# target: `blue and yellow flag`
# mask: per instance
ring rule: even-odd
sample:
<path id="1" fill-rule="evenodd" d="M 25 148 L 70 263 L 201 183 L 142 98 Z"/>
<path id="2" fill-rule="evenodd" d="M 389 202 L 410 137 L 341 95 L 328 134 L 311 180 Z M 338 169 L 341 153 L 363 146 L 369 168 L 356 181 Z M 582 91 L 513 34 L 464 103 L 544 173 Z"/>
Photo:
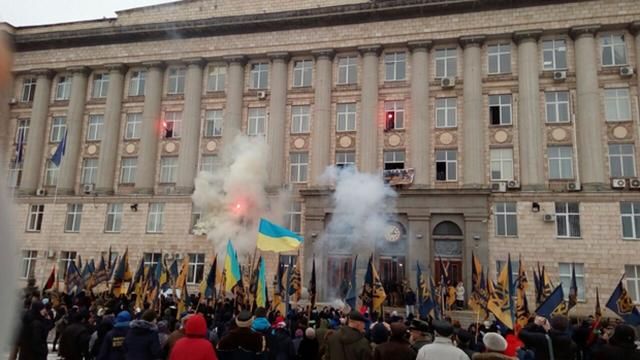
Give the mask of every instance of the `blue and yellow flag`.
<path id="1" fill-rule="evenodd" d="M 200 286 L 200 292 L 202 297 L 208 298 L 212 298 L 215 294 L 215 284 L 217 268 L 217 256 L 216 256 L 210 268 L 210 270 L 206 278 L 203 279 Z"/>
<path id="2" fill-rule="evenodd" d="M 548 318 L 560 307 L 564 305 L 564 294 L 561 283 L 553 291 L 540 305 L 535 311 L 536 315 Z"/>
<path id="3" fill-rule="evenodd" d="M 224 267 L 225 279 L 225 291 L 232 292 L 234 288 L 238 285 L 242 283 L 242 279 L 240 266 L 237 257 L 237 255 L 230 240 L 229 239 L 227 246 L 227 253 L 225 259 Z"/>
<path id="4" fill-rule="evenodd" d="M 79 291 L 83 288 L 83 283 L 81 275 L 76 265 L 74 260 L 71 260 L 68 267 L 65 281 L 67 294 L 71 294 L 74 290 Z"/>
<path id="5" fill-rule="evenodd" d="M 380 279 L 373 263 L 373 254 L 369 260 L 367 271 L 365 275 L 363 290 L 361 296 L 361 298 L 363 305 L 369 307 L 373 311 L 380 311 L 383 303 L 386 298 L 386 294 Z"/>
<path id="6" fill-rule="evenodd" d="M 427 280 L 425 276 L 422 271 L 418 261 L 417 264 L 417 277 L 416 275 L 417 283 L 418 311 L 421 318 L 426 318 L 429 314 L 435 307 L 435 303 L 431 293 L 429 285 L 427 284 Z"/>
<path id="7" fill-rule="evenodd" d="M 255 299 L 257 307 L 265 307 L 266 309 L 267 303 L 267 290 L 266 275 L 266 271 L 264 259 L 260 256 L 259 263 L 259 267 L 257 287 L 256 295 Z"/>
<path id="8" fill-rule="evenodd" d="M 623 285 L 622 281 L 621 279 L 607 302 L 606 307 L 613 311 L 618 315 L 629 325 L 635 326 L 640 325 L 640 313 L 634 304 L 632 299 Z"/>
<path id="9" fill-rule="evenodd" d="M 304 239 L 299 235 L 281 226 L 274 224 L 261 217 L 259 225 L 257 244 L 257 248 L 263 251 L 268 251 L 279 252 L 290 251 L 299 249 Z"/>
<path id="10" fill-rule="evenodd" d="M 345 301 L 350 307 L 352 309 L 356 309 L 356 301 L 357 297 L 356 290 L 356 271 L 358 256 L 357 253 L 354 259 L 351 270 L 351 277 L 349 282 L 349 286 Z"/>

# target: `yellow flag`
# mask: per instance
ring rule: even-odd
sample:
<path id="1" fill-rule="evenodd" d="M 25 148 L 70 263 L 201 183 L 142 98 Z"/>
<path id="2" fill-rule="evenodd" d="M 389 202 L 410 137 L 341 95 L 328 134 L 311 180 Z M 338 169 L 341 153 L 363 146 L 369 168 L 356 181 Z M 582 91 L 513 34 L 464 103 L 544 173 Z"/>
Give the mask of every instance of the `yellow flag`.
<path id="1" fill-rule="evenodd" d="M 487 307 L 494 315 L 497 319 L 510 329 L 513 329 L 513 324 L 511 314 L 511 306 L 509 276 L 508 272 L 510 266 L 504 265 L 499 275 L 498 281 L 495 285 L 488 302 Z"/>

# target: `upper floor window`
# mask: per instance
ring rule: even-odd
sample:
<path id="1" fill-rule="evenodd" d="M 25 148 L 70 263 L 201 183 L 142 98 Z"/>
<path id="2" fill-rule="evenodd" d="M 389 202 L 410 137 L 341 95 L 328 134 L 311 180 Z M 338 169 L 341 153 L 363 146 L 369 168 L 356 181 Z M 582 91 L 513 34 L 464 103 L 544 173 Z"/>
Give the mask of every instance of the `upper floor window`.
<path id="1" fill-rule="evenodd" d="M 121 162 L 120 181 L 121 184 L 131 184 L 135 183 L 135 178 L 137 166 L 137 160 L 136 156 L 131 158 L 122 158 Z"/>
<path id="2" fill-rule="evenodd" d="M 302 202 L 293 200 L 287 213 L 288 219 L 288 229 L 296 233 L 301 233 L 302 213 Z"/>
<path id="3" fill-rule="evenodd" d="M 55 186 L 57 185 L 57 181 L 59 168 L 50 160 L 46 161 L 45 178 L 44 185 L 47 186 Z"/>
<path id="4" fill-rule="evenodd" d="M 356 131 L 356 103 L 341 103 L 337 105 L 337 131 Z"/>
<path id="5" fill-rule="evenodd" d="M 635 160 L 635 152 L 633 144 L 609 144 L 609 155 L 610 173 L 611 177 L 636 177 Z"/>
<path id="6" fill-rule="evenodd" d="M 489 103 L 490 125 L 512 125 L 512 95 L 489 95 Z"/>
<path id="7" fill-rule="evenodd" d="M 313 60 L 304 59 L 306 60 L 299 60 L 294 62 L 293 75 L 293 87 L 310 87 L 312 83 Z"/>
<path id="8" fill-rule="evenodd" d="M 105 227 L 104 231 L 108 233 L 117 233 L 121 231 L 122 224 L 123 208 L 123 204 L 119 203 L 111 203 L 107 205 L 107 211 L 106 216 Z"/>
<path id="9" fill-rule="evenodd" d="M 488 45 L 488 74 L 505 74 L 511 72 L 511 45 L 508 43 L 504 43 L 500 44 Z"/>
<path id="10" fill-rule="evenodd" d="M 550 146 L 547 151 L 548 159 L 549 179 L 573 179 L 573 150 L 571 146 Z"/>
<path id="11" fill-rule="evenodd" d="M 182 111 L 165 111 L 164 130 L 164 139 L 175 139 L 180 138 L 181 133 L 182 117 Z"/>
<path id="12" fill-rule="evenodd" d="M 628 239 L 640 239 L 640 202 L 620 202 L 620 209 L 622 225 L 622 230 L 623 238 Z"/>
<path id="13" fill-rule="evenodd" d="M 59 258 L 59 262 L 58 277 L 65 278 L 66 278 L 66 274 L 71 262 L 75 260 L 77 255 L 77 251 L 61 251 L 60 254 Z"/>
<path id="14" fill-rule="evenodd" d="M 168 74 L 168 85 L 167 94 L 172 95 L 183 94 L 184 92 L 186 71 L 185 67 L 178 67 L 174 68 L 170 68 Z"/>
<path id="15" fill-rule="evenodd" d="M 547 123 L 566 123 L 570 122 L 569 103 L 569 91 L 559 91 L 557 92 L 545 92 L 546 119 Z"/>
<path id="16" fill-rule="evenodd" d="M 441 48 L 435 50 L 436 78 L 455 77 L 457 74 L 457 48 Z"/>
<path id="17" fill-rule="evenodd" d="M 405 152 L 401 150 L 402 151 L 384 151 L 383 157 L 384 163 L 384 170 L 404 169 L 405 165 Z"/>
<path id="18" fill-rule="evenodd" d="M 406 52 L 393 52 L 385 54 L 384 58 L 385 66 L 385 81 L 398 81 L 406 79 Z"/>
<path id="19" fill-rule="evenodd" d="M 255 63 L 251 64 L 251 68 L 250 72 L 251 76 L 250 89 L 264 89 L 268 88 L 268 74 L 269 64 L 266 62 L 261 62 L 259 63 Z"/>
<path id="20" fill-rule="evenodd" d="M 457 181 L 457 150 L 436 150 L 435 152 L 436 164 L 436 181 Z"/>
<path id="21" fill-rule="evenodd" d="M 130 78 L 129 89 L 128 96 L 143 96 L 145 93 L 146 71 L 133 71 Z"/>
<path id="22" fill-rule="evenodd" d="M 491 180 L 513 180 L 513 149 L 508 149 L 490 149 L 491 167 Z"/>
<path id="23" fill-rule="evenodd" d="M 201 160 L 200 167 L 200 171 L 208 172 L 210 173 L 214 173 L 220 166 L 220 161 L 216 155 L 202 155 Z"/>
<path id="24" fill-rule="evenodd" d="M 67 100 L 70 98 L 71 82 L 72 81 L 71 77 L 67 76 L 60 76 L 57 83 L 56 87 L 55 100 L 60 100 L 58 101 Z"/>
<path id="25" fill-rule="evenodd" d="M 86 140 L 89 141 L 97 141 L 101 140 L 103 126 L 104 116 L 101 114 L 97 114 L 95 115 L 89 115 Z"/>
<path id="26" fill-rule="evenodd" d="M 457 99 L 454 97 L 450 98 L 438 98 L 435 100 L 436 118 L 436 127 L 439 128 L 457 127 Z"/>
<path id="27" fill-rule="evenodd" d="M 125 137 L 124 135 L 125 140 L 132 140 L 139 139 L 141 134 L 142 126 L 142 121 L 143 113 L 128 113 L 126 118 L 125 133 Z"/>
<path id="28" fill-rule="evenodd" d="M 618 88 L 616 89 L 605 89 L 605 113 L 607 121 L 624 121 L 631 120 L 631 114 L 629 90 L 626 88 Z"/>
<path id="29" fill-rule="evenodd" d="M 640 265 L 625 265 L 625 270 L 626 288 L 630 296 L 632 297 L 634 304 L 640 303 Z"/>
<path id="30" fill-rule="evenodd" d="M 404 129 L 404 101 L 388 101 L 384 103 L 385 113 L 387 116 L 385 127 L 387 129 Z M 388 120 L 390 119 L 394 120 L 391 122 Z M 392 115 L 391 117 L 388 115 Z"/>
<path id="31" fill-rule="evenodd" d="M 35 204 L 37 205 L 29 205 L 29 209 L 26 232 L 37 232 L 41 231 L 44 214 L 44 205 Z"/>
<path id="32" fill-rule="evenodd" d="M 291 126 L 291 133 L 294 134 L 305 133 L 309 133 L 310 129 L 310 106 L 306 105 L 297 105 L 291 107 L 291 113 L 292 117 Z"/>
<path id="33" fill-rule="evenodd" d="M 67 212 L 65 224 L 65 232 L 79 232 L 80 228 L 83 205 L 81 204 L 68 204 L 67 208 Z"/>
<path id="34" fill-rule="evenodd" d="M 610 34 L 608 35 L 604 35 L 600 37 L 601 41 L 602 55 L 602 66 L 611 66 L 626 65 L 627 61 L 626 48 L 624 35 L 618 34 Z"/>
<path id="35" fill-rule="evenodd" d="M 10 164 L 7 183 L 10 188 L 18 188 L 21 182 L 22 170 L 23 165 L 22 162 L 19 162 L 14 160 L 10 162 Z"/>
<path id="36" fill-rule="evenodd" d="M 225 87 L 225 81 L 227 69 L 225 66 L 209 66 L 209 71 L 207 79 L 207 91 L 212 92 L 220 91 L 224 91 Z"/>
<path id="37" fill-rule="evenodd" d="M 164 203 L 149 203 L 149 210 L 147 222 L 147 233 L 161 233 L 163 229 L 164 211 Z"/>
<path id="38" fill-rule="evenodd" d="M 160 160 L 160 183 L 175 183 L 177 178 L 177 157 L 173 156 L 163 156 Z"/>
<path id="39" fill-rule="evenodd" d="M 579 204 L 576 202 L 556 202 L 555 207 L 557 230 L 557 237 L 581 237 L 580 226 Z"/>
<path id="40" fill-rule="evenodd" d="M 543 53 L 543 70 L 559 70 L 566 69 L 567 67 L 566 55 L 567 53 L 566 41 L 563 39 L 551 39 L 542 41 Z"/>
<path id="41" fill-rule="evenodd" d="M 189 259 L 188 269 L 187 284 L 199 284 L 202 280 L 204 276 L 204 263 L 205 255 L 202 253 L 188 253 Z"/>
<path id="42" fill-rule="evenodd" d="M 144 267 L 148 267 L 151 268 L 155 267 L 158 263 L 162 262 L 162 253 L 152 253 L 146 252 L 144 253 L 143 254 L 143 263 Z"/>
<path id="43" fill-rule="evenodd" d="M 109 82 L 109 73 L 98 73 L 94 75 L 93 82 L 93 87 L 92 98 L 105 98 L 107 97 Z"/>
<path id="44" fill-rule="evenodd" d="M 290 154 L 290 181 L 293 183 L 307 182 L 308 162 L 308 152 L 294 152 Z"/>
<path id="45" fill-rule="evenodd" d="M 353 84 L 357 84 L 357 70 L 358 58 L 355 56 L 347 56 L 343 57 L 338 57 L 338 77 L 337 84 L 342 85 Z"/>
<path id="46" fill-rule="evenodd" d="M 497 236 L 517 236 L 517 207 L 515 202 L 500 202 L 495 204 L 495 211 L 496 233 Z"/>
<path id="47" fill-rule="evenodd" d="M 264 136 L 266 133 L 266 108 L 262 107 L 255 108 L 249 108 L 248 113 L 248 122 L 247 135 L 252 136 Z"/>
<path id="48" fill-rule="evenodd" d="M 31 250 L 22 250 L 22 254 L 23 259 L 22 264 L 21 278 L 35 278 L 35 270 L 37 258 L 37 251 Z"/>
<path id="49" fill-rule="evenodd" d="M 223 129 L 223 111 L 219 109 L 214 110 L 207 110 L 205 114 L 205 131 L 204 136 L 207 137 L 221 136 Z"/>
<path id="50" fill-rule="evenodd" d="M 559 279 L 562 286 L 565 300 L 568 300 L 568 298 L 572 284 L 573 273 L 575 273 L 576 282 L 577 290 L 577 300 L 584 301 L 585 299 L 585 286 L 584 279 L 585 281 L 584 264 L 582 263 L 559 263 Z"/>
<path id="51" fill-rule="evenodd" d="M 14 142 L 17 144 L 21 144 L 19 143 L 25 144 L 27 143 L 30 123 L 30 119 L 19 119 L 17 123 L 17 124 L 16 134 Z"/>
<path id="52" fill-rule="evenodd" d="M 50 142 L 55 143 L 59 143 L 62 139 L 66 130 L 66 117 L 62 116 L 56 116 L 52 118 L 50 136 Z"/>
<path id="53" fill-rule="evenodd" d="M 28 102 L 32 102 L 34 98 L 36 86 L 36 82 L 37 82 L 36 78 L 26 78 L 23 80 L 23 84 L 22 91 L 20 101 L 24 103 Z"/>
<path id="54" fill-rule="evenodd" d="M 355 152 L 351 151 L 347 151 L 345 152 L 336 152 L 336 158 L 335 163 L 336 167 L 340 168 L 344 168 L 350 166 L 355 166 L 356 161 L 355 160 Z"/>
<path id="55" fill-rule="evenodd" d="M 84 159 L 82 164 L 81 179 L 81 184 L 85 185 L 90 184 L 95 184 L 97 175 L 98 159 L 94 158 L 90 158 L 88 159 Z"/>

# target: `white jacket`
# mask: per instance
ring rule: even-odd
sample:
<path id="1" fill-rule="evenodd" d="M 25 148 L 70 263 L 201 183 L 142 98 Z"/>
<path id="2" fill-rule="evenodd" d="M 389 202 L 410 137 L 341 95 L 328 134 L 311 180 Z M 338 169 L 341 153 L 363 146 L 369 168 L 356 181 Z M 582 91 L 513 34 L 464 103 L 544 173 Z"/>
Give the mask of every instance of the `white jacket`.
<path id="1" fill-rule="evenodd" d="M 470 360 L 466 353 L 455 346 L 449 338 L 437 336 L 436 337 L 433 343 L 423 346 L 419 351 L 416 360 Z"/>

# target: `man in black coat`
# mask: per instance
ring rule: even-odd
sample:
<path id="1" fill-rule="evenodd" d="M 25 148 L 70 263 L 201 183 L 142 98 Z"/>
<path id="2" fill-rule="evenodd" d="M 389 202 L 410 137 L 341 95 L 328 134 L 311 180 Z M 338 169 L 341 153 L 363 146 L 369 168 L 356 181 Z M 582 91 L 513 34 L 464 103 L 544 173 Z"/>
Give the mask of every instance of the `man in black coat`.
<path id="1" fill-rule="evenodd" d="M 594 351 L 593 359 L 598 360 L 624 359 L 625 360 L 640 360 L 640 350 L 637 349 L 635 342 L 636 338 L 634 329 L 627 325 L 617 325 L 613 334 L 609 340 L 608 344 L 605 345 Z"/>
<path id="2" fill-rule="evenodd" d="M 546 360 L 550 359 L 549 350 L 550 341 L 555 360 L 573 360 L 577 351 L 577 346 L 572 340 L 571 336 L 567 333 L 569 322 L 565 316 L 557 315 L 552 318 L 550 323 L 546 318 L 540 317 L 536 317 L 534 323 L 526 326 L 519 334 L 519 338 L 522 340 L 526 347 L 534 350 L 537 360 Z"/>
<path id="3" fill-rule="evenodd" d="M 82 310 L 72 314 L 70 319 L 71 324 L 67 326 L 61 337 L 59 347 L 59 355 L 67 360 L 82 360 L 90 355 L 89 348 L 89 343 L 91 335 L 91 331 L 87 322 L 88 320 L 88 313 L 84 310 Z"/>
<path id="4" fill-rule="evenodd" d="M 19 360 L 46 360 L 48 353 L 47 340 L 48 332 L 52 329 L 53 324 L 45 307 L 42 302 L 36 301 L 31 305 L 31 309 L 24 315 L 22 322 L 22 327 L 19 340 Z"/>
<path id="5" fill-rule="evenodd" d="M 130 328 L 124 340 L 125 359 L 129 360 L 154 360 L 162 358 L 162 352 L 160 345 L 157 327 L 155 324 L 156 314 L 153 310 L 148 310 L 143 313 L 141 320 L 135 320 L 130 322 Z"/>

